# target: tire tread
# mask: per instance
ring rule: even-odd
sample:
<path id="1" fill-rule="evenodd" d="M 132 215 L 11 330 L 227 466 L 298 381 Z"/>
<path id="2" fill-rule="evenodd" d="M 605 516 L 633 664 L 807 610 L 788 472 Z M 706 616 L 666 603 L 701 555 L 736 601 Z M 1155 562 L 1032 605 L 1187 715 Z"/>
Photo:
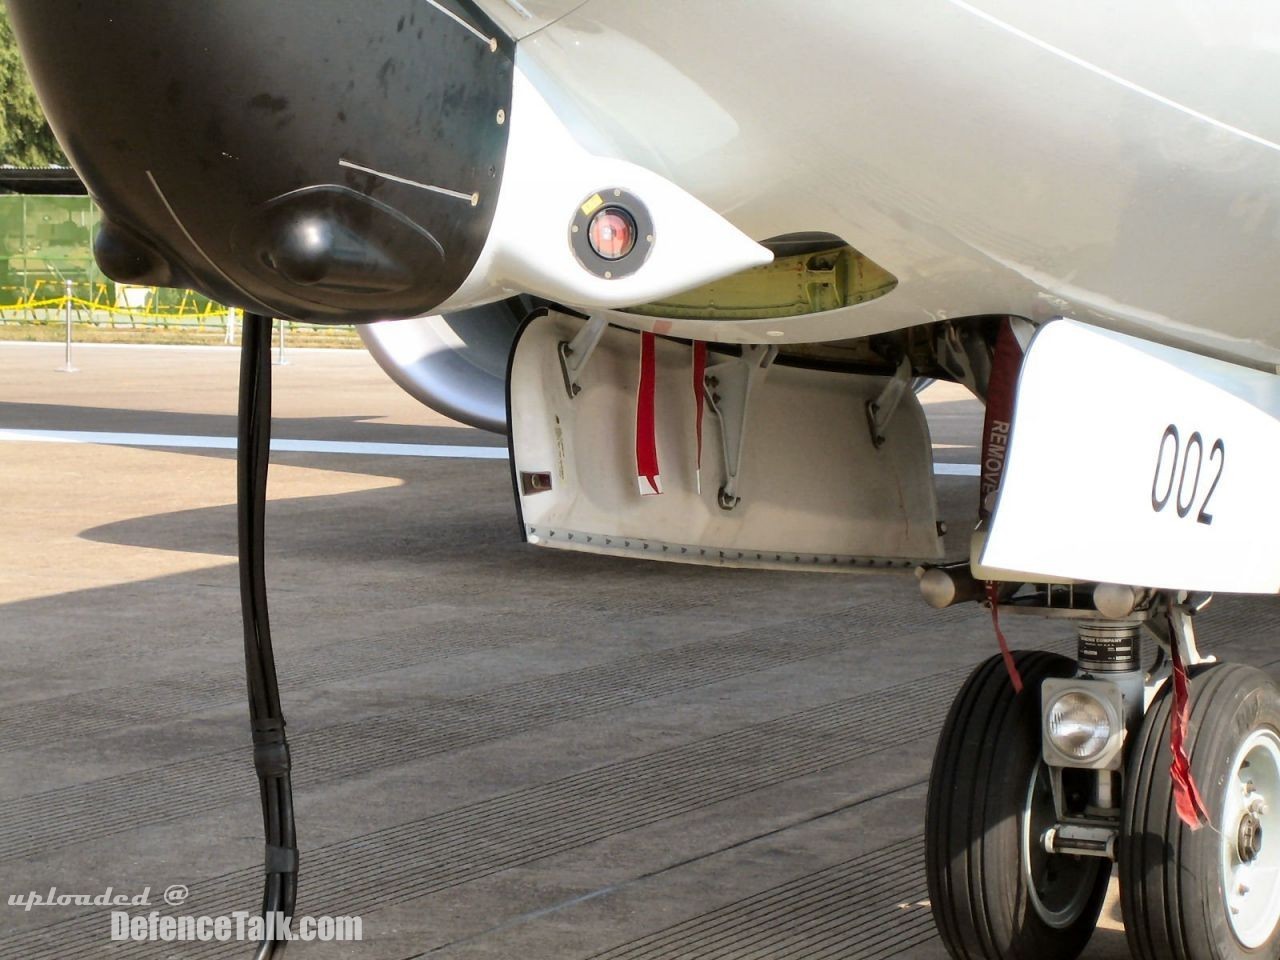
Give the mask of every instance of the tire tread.
<path id="1" fill-rule="evenodd" d="M 931 775 L 926 826 L 926 876 L 935 919 L 944 945 L 955 960 L 1002 960 L 1007 957 L 1026 957 L 1030 960 L 1072 960 L 1084 949 L 1096 921 L 1097 910 L 1086 919 L 1087 931 L 1071 930 L 1075 935 L 1057 936 L 1015 931 L 1016 919 L 1027 906 L 996 895 L 990 878 L 1000 876 L 1008 864 L 987 862 L 987 858 L 1008 859 L 987 838 L 989 803 L 998 802 L 992 786 L 1001 776 L 1002 751 L 1018 722 L 1018 713 L 1028 710 L 1027 696 L 1037 697 L 1041 681 L 1049 676 L 1073 676 L 1076 667 L 1071 659 L 1044 651 L 1017 651 L 1014 656 L 1024 683 L 1024 693 L 1015 696 L 1001 656 L 997 655 L 983 662 L 971 673 L 954 700 L 940 736 Z M 1105 882 L 1094 898 L 1100 911 Z"/>
<path id="2" fill-rule="evenodd" d="M 1215 904 L 1203 894 L 1202 861 L 1206 858 L 1205 833 L 1217 836 L 1212 825 L 1193 831 L 1181 824 L 1177 814 L 1169 768 L 1171 757 L 1169 736 L 1173 704 L 1171 681 L 1160 690 L 1146 715 L 1127 770 L 1121 835 L 1118 847 L 1121 887 L 1121 905 L 1131 954 L 1138 960 L 1230 960 L 1247 955 L 1234 941 L 1229 943 L 1213 933 Z M 1280 692 L 1263 672 L 1238 664 L 1204 664 L 1192 670 L 1189 720 L 1186 744 L 1194 775 L 1203 792 L 1215 781 L 1213 765 L 1231 744 L 1231 726 L 1246 699 L 1261 688 L 1269 690 L 1275 719 L 1280 720 Z M 1216 798 L 1206 793 L 1204 799 L 1212 814 L 1217 810 Z"/>

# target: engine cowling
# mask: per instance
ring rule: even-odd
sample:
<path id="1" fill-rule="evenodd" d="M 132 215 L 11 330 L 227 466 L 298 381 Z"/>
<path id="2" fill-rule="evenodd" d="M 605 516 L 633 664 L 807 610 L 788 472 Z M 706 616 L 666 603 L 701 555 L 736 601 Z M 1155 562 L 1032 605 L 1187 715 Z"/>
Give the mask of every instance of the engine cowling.
<path id="1" fill-rule="evenodd" d="M 453 313 L 375 323 L 359 327 L 360 335 L 373 357 L 396 384 L 431 409 L 471 426 L 502 434 L 507 434 L 506 385 L 508 358 L 518 330 L 534 304 L 523 296 Z"/>

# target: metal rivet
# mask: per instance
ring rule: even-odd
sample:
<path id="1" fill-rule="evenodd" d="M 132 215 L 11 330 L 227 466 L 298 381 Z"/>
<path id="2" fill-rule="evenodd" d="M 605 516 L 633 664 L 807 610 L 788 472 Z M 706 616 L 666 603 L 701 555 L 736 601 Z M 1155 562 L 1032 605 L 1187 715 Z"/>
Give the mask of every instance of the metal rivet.
<path id="1" fill-rule="evenodd" d="M 506 115 L 504 109 L 498 109 L 496 116 L 496 121 L 498 125 L 502 125 L 505 123 Z"/>

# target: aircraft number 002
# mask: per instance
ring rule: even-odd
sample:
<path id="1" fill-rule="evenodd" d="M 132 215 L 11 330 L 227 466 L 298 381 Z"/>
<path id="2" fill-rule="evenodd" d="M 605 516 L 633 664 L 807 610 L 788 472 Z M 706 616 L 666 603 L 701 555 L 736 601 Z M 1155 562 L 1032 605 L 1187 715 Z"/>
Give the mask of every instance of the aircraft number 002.
<path id="1" fill-rule="evenodd" d="M 1158 513 L 1172 505 L 1180 519 L 1189 516 L 1198 499 L 1202 475 L 1206 478 L 1216 462 L 1217 468 L 1196 514 L 1196 522 L 1208 525 L 1212 523 L 1213 516 L 1208 509 L 1225 467 L 1225 443 L 1221 438 L 1214 441 L 1206 456 L 1204 439 L 1198 431 L 1191 433 L 1184 446 L 1175 424 L 1169 424 L 1161 437 L 1151 490 L 1151 502 L 1153 510 Z M 1190 468 L 1194 460 L 1194 473 Z"/>

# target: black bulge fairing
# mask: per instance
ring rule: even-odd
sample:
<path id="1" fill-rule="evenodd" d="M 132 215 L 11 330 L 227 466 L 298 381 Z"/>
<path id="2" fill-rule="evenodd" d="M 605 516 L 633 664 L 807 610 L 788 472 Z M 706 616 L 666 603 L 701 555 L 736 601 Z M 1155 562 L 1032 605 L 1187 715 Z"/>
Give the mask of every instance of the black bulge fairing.
<path id="1" fill-rule="evenodd" d="M 58 140 L 104 213 L 94 252 L 104 272 L 116 281 L 191 288 L 249 311 L 319 322 L 362 322 L 426 314 L 458 288 L 476 263 L 492 222 L 502 175 L 511 103 L 514 45 L 480 10 L 462 0 L 5 0 L 26 62 Z"/>

